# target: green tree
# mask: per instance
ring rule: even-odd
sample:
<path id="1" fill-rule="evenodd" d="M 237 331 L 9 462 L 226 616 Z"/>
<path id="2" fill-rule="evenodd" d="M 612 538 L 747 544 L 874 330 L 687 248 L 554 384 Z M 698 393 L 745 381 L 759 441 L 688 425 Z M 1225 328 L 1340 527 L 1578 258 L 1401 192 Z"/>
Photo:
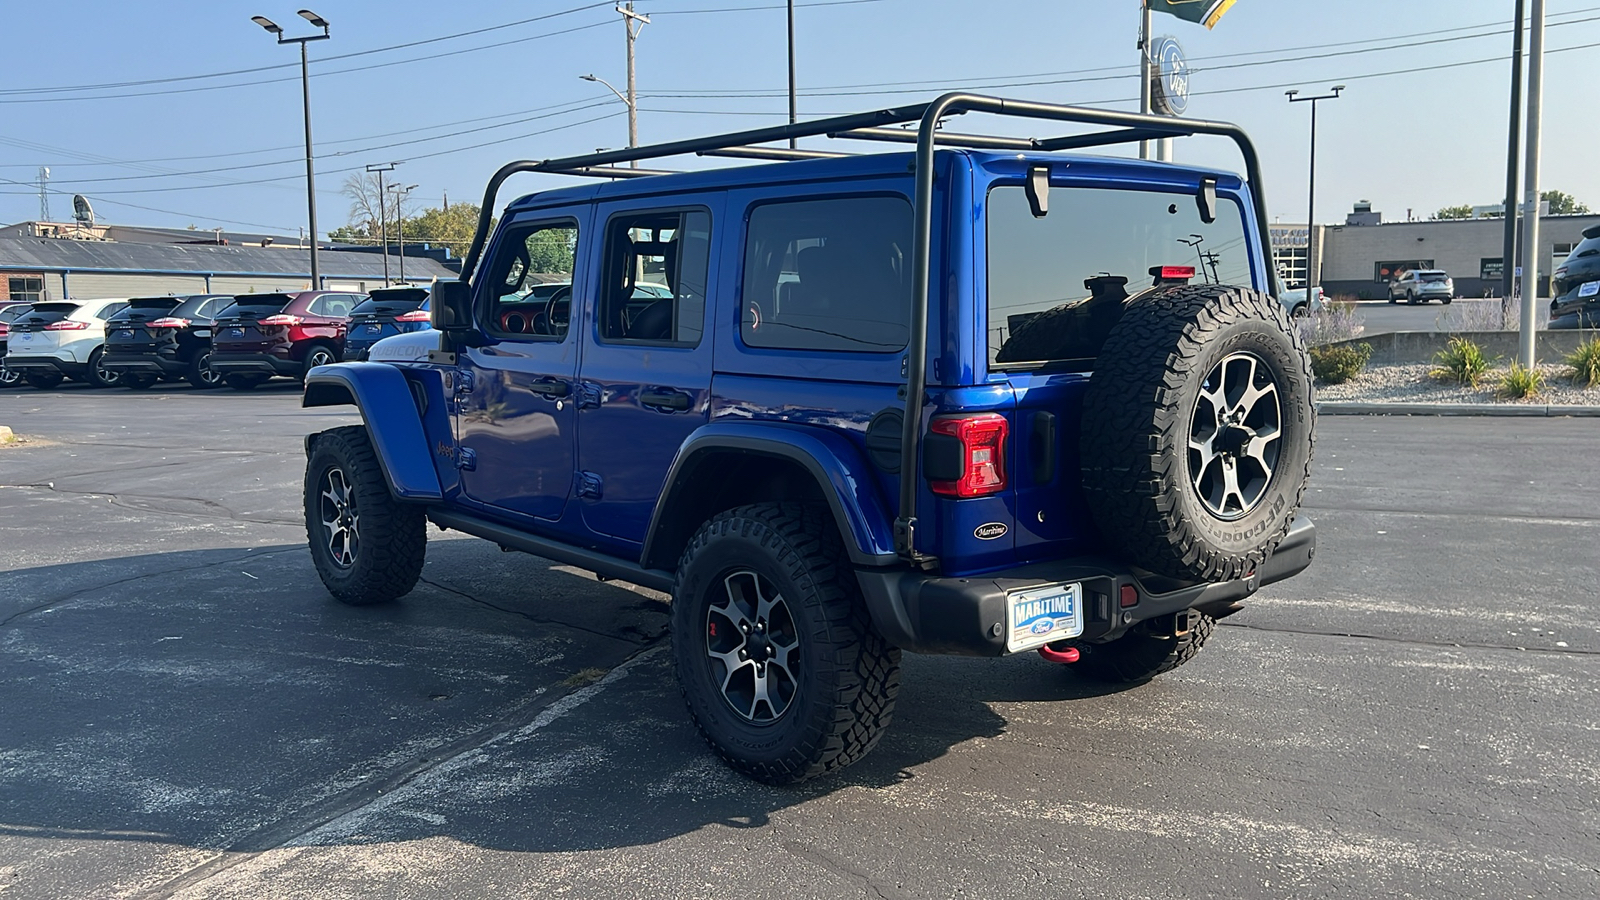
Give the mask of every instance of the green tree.
<path id="1" fill-rule="evenodd" d="M 1471 218 L 1472 214 L 1472 209 L 1470 205 L 1446 206 L 1438 210 L 1433 216 L 1434 219 L 1442 220 L 1465 219 Z"/>
<path id="2" fill-rule="evenodd" d="M 431 207 L 405 219 L 405 236 L 408 243 L 426 243 L 436 246 L 448 247 L 454 256 L 464 256 L 469 248 L 477 226 L 480 207 L 467 203 L 456 203 L 447 209 Z"/>
<path id="3" fill-rule="evenodd" d="M 1590 208 L 1571 195 L 1558 190 L 1541 191 L 1541 199 L 1549 203 L 1549 215 L 1576 215 L 1587 214 L 1591 212 Z"/>
<path id="4" fill-rule="evenodd" d="M 529 252 L 529 271 L 535 273 L 568 275 L 572 274 L 575 251 L 576 230 L 565 228 L 548 228 L 536 232 L 527 239 L 527 248 Z"/>
<path id="5" fill-rule="evenodd" d="M 368 234 L 364 228 L 353 225 L 345 225 L 328 232 L 328 240 L 340 243 L 374 245 L 378 242 L 376 235 Z"/>

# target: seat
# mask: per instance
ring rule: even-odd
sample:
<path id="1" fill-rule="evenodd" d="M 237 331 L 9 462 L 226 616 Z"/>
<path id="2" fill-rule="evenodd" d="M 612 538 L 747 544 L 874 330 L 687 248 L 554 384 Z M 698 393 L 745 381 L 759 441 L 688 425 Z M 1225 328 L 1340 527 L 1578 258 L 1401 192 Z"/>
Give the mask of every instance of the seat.
<path id="1" fill-rule="evenodd" d="M 628 339 L 661 341 L 670 340 L 675 299 L 663 298 L 653 302 L 637 315 L 630 324 L 627 334 Z"/>

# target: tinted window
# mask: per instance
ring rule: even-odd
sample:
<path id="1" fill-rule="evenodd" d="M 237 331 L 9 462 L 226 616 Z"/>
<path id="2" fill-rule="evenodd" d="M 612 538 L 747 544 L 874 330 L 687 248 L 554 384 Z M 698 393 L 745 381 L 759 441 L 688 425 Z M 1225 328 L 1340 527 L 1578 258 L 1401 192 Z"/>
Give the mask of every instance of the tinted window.
<path id="1" fill-rule="evenodd" d="M 108 321 L 148 321 L 168 315 L 178 306 L 180 298 L 174 297 L 161 297 L 159 298 L 137 298 L 130 301 L 127 308 L 106 317 Z"/>
<path id="2" fill-rule="evenodd" d="M 710 243 L 710 216 L 701 210 L 617 216 L 608 225 L 606 258 L 599 308 L 599 336 L 604 340 L 646 341 L 684 345 L 698 344 L 703 331 Z"/>
<path id="3" fill-rule="evenodd" d="M 290 296 L 283 294 L 265 294 L 256 296 L 236 296 L 235 301 L 216 313 L 216 318 L 264 318 L 280 312 L 294 299 Z"/>
<path id="4" fill-rule="evenodd" d="M 1069 359 L 1092 359 L 1120 313 L 1124 298 L 1152 285 L 1152 267 L 1189 266 L 1196 270 L 1192 283 L 1252 285 L 1251 260 L 1238 204 L 1219 197 L 1214 223 L 1202 223 L 1194 194 L 1082 188 L 1057 188 L 1050 193 L 1048 215 L 1035 218 L 1022 185 L 992 188 L 987 202 L 988 352 L 990 364 L 1029 363 Z"/>
<path id="5" fill-rule="evenodd" d="M 1425 273 L 1420 273 L 1420 280 L 1427 282 L 1443 282 L 1449 280 L 1448 274 L 1443 272 L 1429 272 Z"/>
<path id="6" fill-rule="evenodd" d="M 572 280 L 578 240 L 578 228 L 570 219 L 513 229 L 502 239 L 494 264 L 489 268 L 486 283 L 494 296 L 485 311 L 485 328 L 496 335 L 531 339 L 561 339 L 566 335 L 571 315 Z"/>
<path id="7" fill-rule="evenodd" d="M 1570 258 L 1585 258 L 1600 255 L 1600 237 L 1595 238 L 1589 238 L 1581 242 L 1575 247 L 1570 255 Z"/>
<path id="8" fill-rule="evenodd" d="M 355 306 L 349 315 L 397 315 L 417 309 L 427 300 L 429 293 L 426 289 L 387 289 L 375 291 L 365 300 Z"/>
<path id="9" fill-rule="evenodd" d="M 172 310 L 171 315 L 176 317 L 193 319 L 198 318 L 211 318 L 220 306 L 230 302 L 232 298 L 222 298 L 205 295 L 198 295 L 184 298 L 182 302 Z"/>
<path id="10" fill-rule="evenodd" d="M 364 298 L 360 295 L 341 294 L 326 294 L 316 297 L 308 306 L 308 311 L 313 314 L 333 318 L 343 318 L 348 316 L 353 308 Z"/>
<path id="11" fill-rule="evenodd" d="M 859 197 L 769 204 L 751 210 L 745 255 L 741 336 L 750 347 L 881 352 L 900 350 L 907 344 L 910 291 L 912 207 L 903 197 Z"/>
<path id="12" fill-rule="evenodd" d="M 8 323 L 20 317 L 30 311 L 31 307 L 24 304 L 19 304 L 0 309 L 0 322 Z"/>

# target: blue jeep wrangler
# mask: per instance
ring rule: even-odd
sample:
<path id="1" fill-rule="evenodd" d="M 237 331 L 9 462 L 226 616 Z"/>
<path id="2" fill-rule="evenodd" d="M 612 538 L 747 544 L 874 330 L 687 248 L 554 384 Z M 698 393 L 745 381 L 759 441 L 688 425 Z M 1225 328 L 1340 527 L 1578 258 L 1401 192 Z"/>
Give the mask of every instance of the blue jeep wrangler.
<path id="1" fill-rule="evenodd" d="M 1034 650 L 1096 678 L 1141 682 L 1192 659 L 1220 619 L 1261 586 L 1302 572 L 1315 552 L 1312 523 L 1294 518 L 1310 471 L 1314 419 L 1308 358 L 1275 293 L 1257 158 L 1244 132 L 1233 126 L 952 93 L 922 105 L 647 147 L 505 166 L 491 180 L 461 280 L 435 285 L 431 330 L 380 341 L 371 361 L 319 367 L 306 379 L 305 406 L 356 404 L 366 423 L 309 436 L 305 518 L 316 570 L 335 597 L 351 605 L 393 601 L 415 586 L 424 560 L 427 522 L 672 595 L 672 641 L 680 689 L 704 738 L 735 769 L 769 784 L 794 782 L 854 763 L 877 743 L 894 712 L 901 650 L 991 657 Z M 1225 136 L 1242 152 L 1247 174 L 1059 152 L 1178 135 Z M 1062 137 L 1031 139 L 941 131 L 946 117 L 973 112 L 1087 126 Z M 497 188 L 517 171 L 606 178 L 517 199 L 488 238 Z M 916 144 L 915 152 L 859 155 L 771 145 L 813 135 Z M 775 160 L 777 164 L 674 173 L 623 164 L 684 154 Z"/>

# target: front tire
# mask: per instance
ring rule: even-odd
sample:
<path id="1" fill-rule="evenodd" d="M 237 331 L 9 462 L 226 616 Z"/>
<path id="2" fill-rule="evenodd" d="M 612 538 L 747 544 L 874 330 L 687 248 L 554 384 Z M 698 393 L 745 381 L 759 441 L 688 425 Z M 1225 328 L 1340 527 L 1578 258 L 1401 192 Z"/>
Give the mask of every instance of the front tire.
<path id="1" fill-rule="evenodd" d="M 680 560 L 672 607 L 673 650 L 680 689 L 702 737 L 732 768 L 758 781 L 776 785 L 796 783 L 848 766 L 868 754 L 890 723 L 899 686 L 900 650 L 889 645 L 873 628 L 838 533 L 823 507 L 790 503 L 763 503 L 725 511 L 705 523 L 690 541 Z"/>
<path id="2" fill-rule="evenodd" d="M 390 492 L 365 426 L 346 426 L 320 433 L 313 441 L 304 484 L 305 523 L 314 566 L 327 589 L 340 601 L 352 605 L 368 605 L 395 600 L 411 591 L 420 577 L 426 550 L 426 520 L 422 506 L 398 502 Z"/>

